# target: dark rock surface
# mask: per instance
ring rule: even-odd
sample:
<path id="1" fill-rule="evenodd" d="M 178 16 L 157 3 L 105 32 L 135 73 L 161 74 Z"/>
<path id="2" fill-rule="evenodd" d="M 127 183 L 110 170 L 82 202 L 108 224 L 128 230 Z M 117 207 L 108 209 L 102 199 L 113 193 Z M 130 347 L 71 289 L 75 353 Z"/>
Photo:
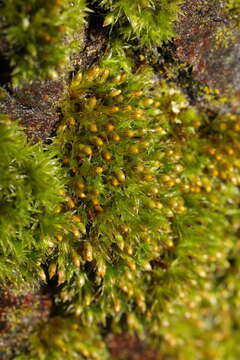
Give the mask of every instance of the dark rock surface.
<path id="1" fill-rule="evenodd" d="M 157 352 L 149 348 L 142 342 L 140 340 L 136 335 L 126 334 L 120 334 L 118 335 L 113 335 L 109 336 L 107 342 L 110 352 L 114 359 L 125 360 L 159 360 L 164 359 Z"/>
<path id="2" fill-rule="evenodd" d="M 35 142 L 41 139 L 45 141 L 53 134 L 61 115 L 59 111 L 59 106 L 64 96 L 65 85 L 67 78 L 70 74 L 64 75 L 59 74 L 59 80 L 34 81 L 30 84 L 25 85 L 22 87 L 17 87 L 13 89 L 8 88 L 7 81 L 10 79 L 6 72 L 3 77 L 0 69 L 0 78 L 6 82 L 5 87 L 5 93 L 0 102 L 0 111 L 9 115 L 14 119 L 18 120 L 25 129 L 28 138 Z M 106 39 L 102 34 L 95 29 L 91 30 L 86 27 L 83 36 L 83 44 L 79 53 L 73 54 L 70 67 L 73 71 L 78 70 L 83 70 L 91 66 L 99 57 L 105 49 Z M 5 68 L 8 65 L 4 63 Z M 1 61 L 1 52 L 0 59 Z"/>
<path id="3" fill-rule="evenodd" d="M 54 129 L 55 125 L 59 119 L 59 114 L 57 110 L 57 106 L 63 96 L 64 83 L 60 81 L 53 81 L 49 80 L 44 82 L 34 82 L 21 88 L 16 88 L 11 91 L 13 92 L 6 92 L 4 97 L 0 104 L 0 112 L 6 113 L 14 119 L 19 120 L 21 125 L 25 128 L 25 132 L 30 140 L 31 138 L 34 142 L 40 139 L 45 141 L 51 134 Z"/>
<path id="4" fill-rule="evenodd" d="M 4 360 L 11 359 L 13 355 L 24 349 L 26 345 L 29 334 L 40 324 L 48 320 L 52 303 L 51 299 L 47 295 L 36 292 L 30 289 L 22 289 L 22 291 L 9 290 L 0 290 L 0 360 Z"/>
<path id="5" fill-rule="evenodd" d="M 183 62 L 191 64 L 193 78 L 213 88 L 217 88 L 223 91 L 230 90 L 236 93 L 240 90 L 240 32 L 235 26 L 234 21 L 228 18 L 224 11 L 223 2 L 218 0 L 186 0 L 182 7 L 182 13 L 176 25 L 177 37 L 175 41 L 176 49 L 176 56 Z"/>

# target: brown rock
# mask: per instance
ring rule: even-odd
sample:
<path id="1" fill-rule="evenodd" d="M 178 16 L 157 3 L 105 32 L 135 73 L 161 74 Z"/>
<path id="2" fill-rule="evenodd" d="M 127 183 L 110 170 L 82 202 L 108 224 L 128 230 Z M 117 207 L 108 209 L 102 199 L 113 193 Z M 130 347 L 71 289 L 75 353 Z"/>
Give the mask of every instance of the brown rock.
<path id="1" fill-rule="evenodd" d="M 48 320 L 52 303 L 49 296 L 34 291 L 30 289 L 24 291 L 11 289 L 12 290 L 1 289 L 0 292 L 0 359 L 8 360 L 14 355 L 21 351 L 26 347 L 28 338 L 32 331 L 40 324 Z"/>
<path id="2" fill-rule="evenodd" d="M 163 359 L 158 352 L 150 348 L 135 335 L 131 334 L 121 334 L 117 335 L 110 335 L 107 340 L 107 344 L 109 348 L 110 352 L 114 359 L 129 360 L 159 360 Z"/>
<path id="3" fill-rule="evenodd" d="M 224 10 L 223 2 L 218 0 L 186 0 L 182 6 L 182 13 L 176 25 L 176 31 L 178 35 L 175 41 L 177 49 L 176 53 L 179 59 L 192 65 L 192 74 L 195 79 L 200 81 L 213 88 L 217 88 L 223 91 L 228 90 L 232 90 L 237 93 L 240 89 L 240 31 L 235 26 L 234 22 L 228 18 Z"/>
<path id="4" fill-rule="evenodd" d="M 11 94 L 6 92 L 5 96 L 0 103 L 0 111 L 7 114 L 12 118 L 20 121 L 20 123 L 25 129 L 27 136 L 35 142 L 40 139 L 45 140 L 50 136 L 59 118 L 59 114 L 57 110 L 57 104 L 62 100 L 64 83 L 60 81 L 54 81 L 48 80 L 46 81 L 35 81 L 23 87 L 13 89 Z"/>

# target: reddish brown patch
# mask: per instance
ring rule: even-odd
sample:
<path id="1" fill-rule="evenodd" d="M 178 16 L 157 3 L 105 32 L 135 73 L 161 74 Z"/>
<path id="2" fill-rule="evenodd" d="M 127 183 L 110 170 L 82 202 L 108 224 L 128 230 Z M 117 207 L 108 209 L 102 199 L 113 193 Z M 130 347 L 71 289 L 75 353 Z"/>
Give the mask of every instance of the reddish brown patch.
<path id="1" fill-rule="evenodd" d="M 27 340 L 32 331 L 40 324 L 47 321 L 49 318 L 52 302 L 48 296 L 33 292 L 28 292 L 24 293 L 5 290 L 0 290 L 0 359 L 9 359 L 15 354 L 24 349 L 27 344 Z"/>
<path id="2" fill-rule="evenodd" d="M 151 349 L 135 335 L 129 334 L 121 334 L 119 335 L 111 335 L 108 337 L 107 344 L 109 348 L 110 352 L 113 357 L 117 359 L 132 360 L 159 360 L 163 359 L 157 351 Z"/>
<path id="3" fill-rule="evenodd" d="M 240 90 L 239 80 L 240 64 L 239 66 L 240 48 L 240 32 L 236 29 L 231 32 L 232 35 L 226 35 L 226 31 L 231 29 L 233 25 L 224 12 L 223 2 L 218 0 L 186 0 L 181 8 L 183 12 L 176 25 L 176 31 L 178 35 L 175 41 L 177 48 L 177 55 L 180 60 L 192 64 L 193 76 L 195 79 L 205 83 L 211 87 L 218 88 L 223 90 L 227 89 Z M 216 40 L 216 32 L 222 30 L 226 41 L 226 45 Z"/>
<path id="4" fill-rule="evenodd" d="M 12 95 L 7 94 L 0 105 L 0 110 L 14 119 L 19 120 L 21 125 L 25 128 L 25 132 L 30 140 L 31 138 L 34 142 L 40 139 L 45 140 L 51 135 L 59 118 L 59 114 L 57 110 L 57 106 L 61 101 L 63 94 L 63 84 L 59 81 L 52 81 L 48 80 L 43 82 L 36 81 L 21 88 L 14 89 Z"/>

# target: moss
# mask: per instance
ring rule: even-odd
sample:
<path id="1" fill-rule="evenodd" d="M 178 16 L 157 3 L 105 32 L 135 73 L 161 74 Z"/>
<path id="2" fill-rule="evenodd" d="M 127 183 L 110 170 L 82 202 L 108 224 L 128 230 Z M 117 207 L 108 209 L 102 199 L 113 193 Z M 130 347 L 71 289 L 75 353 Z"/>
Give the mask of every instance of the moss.
<path id="1" fill-rule="evenodd" d="M 34 335 L 30 336 L 29 341 L 30 345 L 29 350 L 30 351 L 16 357 L 16 360 L 30 359 L 33 360 L 52 360 L 64 358 L 68 360 L 77 358 L 81 360 L 88 359 L 89 358 L 97 360 L 105 359 L 109 359 L 109 356 L 107 348 L 96 328 L 94 325 L 89 329 L 85 328 L 83 329 L 75 318 L 53 317 L 55 318 L 50 319 L 48 323 L 39 327 L 38 332 Z"/>
<path id="2" fill-rule="evenodd" d="M 37 78 L 44 78 L 49 77 L 55 80 L 58 75 L 56 71 L 69 63 L 69 56 L 74 47 L 79 49 L 80 43 L 80 33 L 83 21 L 85 5 L 83 0 L 70 1 L 66 0 L 62 1 L 52 0 L 48 2 L 32 0 L 27 2 L 23 0 L 15 0 L 5 1 L 1 2 L 1 25 L 4 29 L 1 35 L 8 43 L 8 48 L 4 53 L 9 59 L 12 70 L 12 79 L 14 85 L 19 85 Z"/>
<path id="3" fill-rule="evenodd" d="M 238 0 L 225 0 L 226 5 L 226 9 L 229 15 L 238 23 L 239 23 L 240 5 L 240 1 Z"/>
<path id="4" fill-rule="evenodd" d="M 155 1 L 143 0 L 136 1 L 122 0 L 115 1 L 109 0 L 93 1 L 101 6 L 107 13 L 105 16 L 103 24 L 104 27 L 110 27 L 116 31 L 117 36 L 121 35 L 126 41 L 136 39 L 140 42 L 141 46 L 145 45 L 150 46 L 159 46 L 165 41 L 169 41 L 174 36 L 173 21 L 176 20 L 177 16 L 180 12 L 179 5 L 183 1 L 179 0 L 173 0 L 169 1 L 163 0 L 153 0 Z"/>
<path id="5" fill-rule="evenodd" d="M 61 158 L 67 182 L 67 205 L 75 225 L 69 233 L 62 234 L 57 256 L 48 269 L 49 276 L 58 278 L 59 286 L 63 285 L 57 299 L 64 311 L 77 317 L 85 329 L 98 324 L 102 330 L 106 325 L 115 332 L 128 331 L 137 331 L 141 337 L 154 344 L 164 353 L 171 347 L 180 349 L 174 356 L 184 353 L 192 360 L 189 348 L 184 349 L 189 333 L 192 323 L 173 330 L 169 324 L 185 317 L 198 318 L 198 297 L 213 277 L 215 270 L 224 271 L 228 266 L 228 257 L 236 239 L 231 227 L 237 213 L 239 174 L 239 163 L 234 160 L 238 150 L 238 116 L 223 114 L 213 121 L 190 106 L 185 96 L 174 86 L 169 87 L 164 81 L 159 81 L 148 67 L 141 67 L 133 73 L 124 71 L 114 58 L 109 58 L 86 72 L 76 74 L 69 87 L 69 96 L 63 104 L 63 118 L 53 145 Z M 228 239 L 223 252 L 222 247 L 224 238 Z M 203 335 L 200 325 L 196 337 Z M 195 305 L 188 310 L 188 301 Z M 198 347 L 194 339 L 191 347 Z M 211 295 L 205 295 L 208 302 Z"/>
<path id="6" fill-rule="evenodd" d="M 96 359 L 127 358 L 128 352 L 114 352 L 106 335 L 110 333 L 119 343 L 129 336 L 129 343 L 138 337 L 145 343 L 156 349 L 149 356 L 178 360 L 233 359 L 239 356 L 239 287 L 238 283 L 239 247 L 239 175 L 240 125 L 238 98 L 234 98 L 232 105 L 235 111 L 228 111 L 224 98 L 220 98 L 217 90 L 205 89 L 206 99 L 215 110 L 203 112 L 191 105 L 181 90 L 171 82 L 182 68 L 166 69 L 167 82 L 145 62 L 126 57 L 123 48 L 129 48 L 127 54 L 136 54 L 127 39 L 142 38 L 142 44 L 159 44 L 165 39 L 169 39 L 168 26 L 178 10 L 174 1 L 174 12 L 166 20 L 165 33 L 156 33 L 154 26 L 148 31 L 148 38 L 143 36 L 150 25 L 145 16 L 152 20 L 161 13 L 160 4 L 169 5 L 163 2 L 140 2 L 136 12 L 142 20 L 142 28 L 134 30 L 132 16 L 123 14 L 123 10 L 135 10 L 136 3 L 102 1 L 97 8 L 109 10 L 104 25 L 112 27 L 110 52 L 94 66 L 83 72 L 76 71 L 66 87 L 60 111 L 61 120 L 55 137 L 49 146 L 27 144 L 26 140 L 19 128 L 2 115 L 0 126 L 0 216 L 0 250 L 2 265 L 0 274 L 4 287 L 12 282 L 48 285 L 53 299 L 53 307 L 48 323 L 39 323 L 28 338 L 25 350 L 13 358 L 20 360 L 27 359 Z M 118 25 L 125 41 L 115 39 Z M 13 312 L 13 328 L 18 320 Z"/>
<path id="7" fill-rule="evenodd" d="M 44 273 L 41 268 L 41 264 L 50 253 L 54 245 L 50 237 L 58 231 L 58 227 L 61 226 L 61 217 L 55 213 L 56 208 L 60 205 L 62 200 L 61 193 L 64 189 L 60 174 L 60 170 L 56 162 L 53 158 L 54 154 L 50 154 L 43 151 L 41 144 L 35 145 L 28 144 L 22 130 L 16 124 L 11 122 L 6 116 L 1 115 L 0 122 L 0 187 L 1 191 L 0 196 L 1 203 L 0 208 L 0 260 L 1 264 L 0 277 L 1 283 L 6 285 L 8 280 L 18 283 L 25 279 L 30 283 L 32 280 L 38 278 L 37 272 Z M 53 189 L 49 187 L 49 183 L 53 185 Z"/>

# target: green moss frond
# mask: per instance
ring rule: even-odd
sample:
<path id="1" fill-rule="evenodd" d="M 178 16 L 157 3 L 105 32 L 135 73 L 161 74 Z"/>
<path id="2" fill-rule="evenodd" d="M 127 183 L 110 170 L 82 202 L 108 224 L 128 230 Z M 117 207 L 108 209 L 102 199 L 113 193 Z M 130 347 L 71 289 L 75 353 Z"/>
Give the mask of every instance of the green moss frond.
<path id="1" fill-rule="evenodd" d="M 108 321 L 114 331 L 135 331 L 159 344 L 161 338 L 168 339 L 171 335 L 165 325 L 176 311 L 184 316 L 187 299 L 197 296 L 217 267 L 224 271 L 228 265 L 227 259 L 236 238 L 231 229 L 233 218 L 238 212 L 237 208 L 239 193 L 239 165 L 232 157 L 238 150 L 239 133 L 238 116 L 223 114 L 213 122 L 192 107 L 181 91 L 159 80 L 149 67 L 144 66 L 132 73 L 125 72 L 112 57 L 85 72 L 76 74 L 69 87 L 69 95 L 63 105 L 63 118 L 53 145 L 60 157 L 65 171 L 67 183 L 67 205 L 75 224 L 69 233 L 63 234 L 56 258 L 49 266 L 50 277 L 57 276 L 59 285 L 63 284 L 58 300 L 68 313 L 74 314 L 85 327 L 98 323 L 104 327 Z M 224 238 L 229 238 L 222 251 Z M 173 309 L 166 314 L 166 305 Z M 197 316 L 193 309 L 190 316 Z M 238 129 L 234 134 L 233 128 Z"/>
<path id="2" fill-rule="evenodd" d="M 230 11 L 230 15 L 231 13 L 236 16 L 235 17 L 239 16 L 240 6 L 240 1 L 238 0 L 225 0 L 227 10 Z"/>
<path id="3" fill-rule="evenodd" d="M 10 279 L 17 282 L 25 277 L 29 279 L 33 276 L 37 277 L 36 270 L 40 268 L 41 262 L 45 260 L 46 256 L 50 254 L 51 249 L 54 245 L 51 241 L 52 235 L 57 233 L 58 229 L 62 222 L 62 216 L 55 213 L 55 209 L 61 204 L 64 187 L 61 177 L 59 168 L 52 155 L 44 151 L 41 145 L 31 145 L 27 144 L 26 138 L 18 126 L 1 114 L 0 123 L 0 191 L 0 260 L 2 264 L 0 272 L 0 278 L 1 282 Z"/>
<path id="4" fill-rule="evenodd" d="M 91 329 L 81 327 L 78 321 L 73 318 L 69 318 L 53 317 L 48 323 L 41 326 L 36 333 L 30 337 L 29 342 L 30 342 L 29 353 L 25 353 L 23 358 L 22 356 L 16 357 L 17 360 L 29 359 L 34 360 L 50 360 L 61 359 L 64 355 L 65 359 L 71 360 L 76 359 L 84 360 L 85 359 L 106 360 L 110 359 L 106 344 L 103 341 L 98 332 L 97 326 L 93 325 Z"/>
<path id="5" fill-rule="evenodd" d="M 10 64 L 13 69 L 12 76 L 14 85 L 19 85 L 25 82 L 38 78 L 44 78 L 48 77 L 56 79 L 57 75 L 56 71 L 59 67 L 63 67 L 69 60 L 69 56 L 74 47 L 79 48 L 81 41 L 80 31 L 82 26 L 85 7 L 84 0 L 76 0 L 72 1 L 66 0 L 61 1 L 55 0 L 47 1 L 39 1 L 33 0 L 29 1 L 19 0 L 4 0 L 1 9 L 2 19 L 1 19 L 3 30 L 1 35 L 7 40 L 9 49 L 7 55 L 10 60 Z"/>
<path id="6" fill-rule="evenodd" d="M 129 40 L 138 39 L 141 45 L 152 46 L 159 46 L 164 42 L 169 40 L 174 36 L 173 21 L 176 20 L 177 16 L 180 12 L 179 6 L 182 1 L 180 0 L 173 0 L 169 1 L 163 0 L 139 0 L 137 1 L 121 0 L 116 1 L 108 0 L 95 1 L 106 10 L 107 14 L 104 21 L 103 26 L 110 26 L 117 31 L 117 35 L 121 34 L 125 40 Z"/>

